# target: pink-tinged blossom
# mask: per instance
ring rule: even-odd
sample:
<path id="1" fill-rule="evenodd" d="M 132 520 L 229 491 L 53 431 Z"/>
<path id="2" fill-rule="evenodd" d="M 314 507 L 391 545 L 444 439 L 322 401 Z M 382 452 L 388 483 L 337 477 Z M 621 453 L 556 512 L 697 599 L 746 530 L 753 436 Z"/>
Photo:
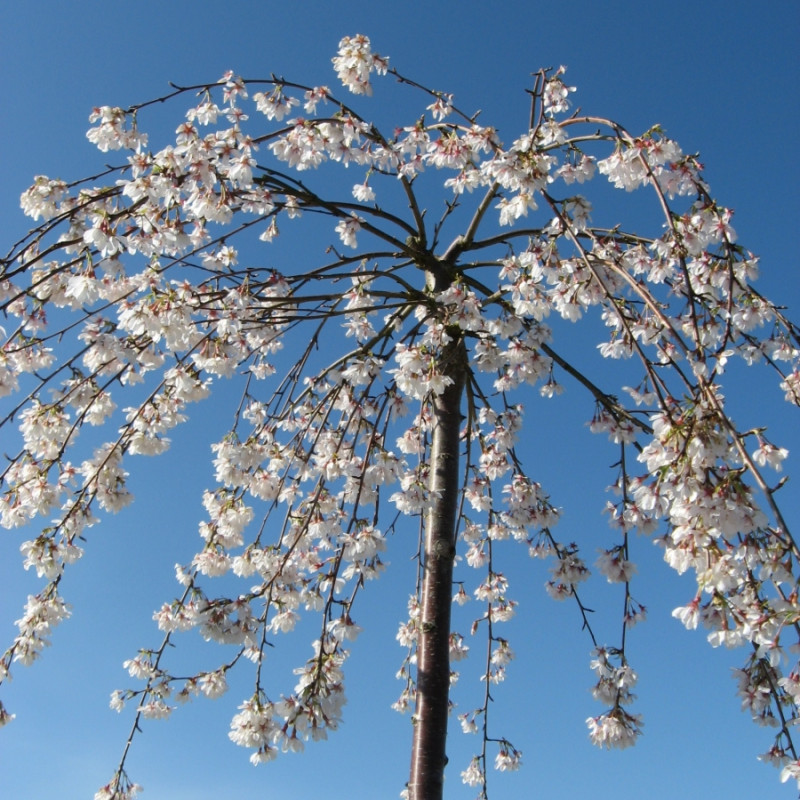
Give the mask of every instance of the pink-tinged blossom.
<path id="1" fill-rule="evenodd" d="M 427 106 L 425 110 L 430 110 L 435 121 L 440 121 L 450 114 L 452 110 L 452 104 L 453 96 L 450 94 L 439 94 L 433 104 Z"/>
<path id="2" fill-rule="evenodd" d="M 133 149 L 146 146 L 147 142 L 147 136 L 138 132 L 134 126 L 127 127 L 128 117 L 124 109 L 104 106 L 99 108 L 95 108 L 89 118 L 90 123 L 100 123 L 87 133 L 87 138 L 103 152 L 124 148 Z"/>
<path id="3" fill-rule="evenodd" d="M 680 621 L 687 629 L 691 630 L 696 629 L 699 619 L 699 613 L 700 597 L 696 597 L 692 602 L 685 606 L 678 607 L 672 611 L 672 616 Z"/>
<path id="4" fill-rule="evenodd" d="M 450 638 L 449 655 L 451 661 L 458 661 L 467 658 L 470 648 L 464 642 L 463 636 L 456 633 L 451 633 Z"/>
<path id="5" fill-rule="evenodd" d="M 495 759 L 495 769 L 502 771 L 515 771 L 519 769 L 522 763 L 522 753 L 512 747 L 507 743 L 503 742 Z"/>
<path id="6" fill-rule="evenodd" d="M 457 603 L 459 606 L 463 606 L 465 603 L 469 602 L 469 596 L 464 589 L 463 585 L 460 585 L 458 591 L 454 594 L 453 598 L 453 602 Z"/>
<path id="7" fill-rule="evenodd" d="M 94 796 L 94 800 L 133 800 L 142 790 L 141 786 L 130 781 L 123 770 L 115 776 L 114 780 L 97 791 Z"/>
<path id="8" fill-rule="evenodd" d="M 462 782 L 467 785 L 472 786 L 480 786 L 485 780 L 481 765 L 480 759 L 477 756 L 472 758 L 468 767 L 461 774 Z"/>
<path id="9" fill-rule="evenodd" d="M 648 180 L 646 167 L 638 157 L 638 154 L 633 148 L 618 150 L 607 158 L 599 161 L 597 165 L 600 174 L 606 175 L 616 188 L 632 191 L 644 185 Z"/>
<path id="10" fill-rule="evenodd" d="M 567 185 L 575 182 L 582 184 L 586 181 L 591 180 L 596 170 L 596 159 L 583 153 L 578 163 L 568 162 L 557 169 L 555 175 L 562 178 Z"/>
<path id="11" fill-rule="evenodd" d="M 545 82 L 543 101 L 545 113 L 552 115 L 566 112 L 570 108 L 570 103 L 568 99 L 569 94 L 576 91 L 575 87 L 565 85 L 560 77 L 566 72 L 566 67 L 561 66 L 552 77 Z"/>
<path id="12" fill-rule="evenodd" d="M 475 714 L 464 713 L 457 716 L 463 733 L 478 733 L 478 727 L 475 718 Z"/>
<path id="13" fill-rule="evenodd" d="M 641 734 L 642 722 L 640 716 L 629 714 L 619 707 L 606 714 L 596 717 L 591 717 L 586 720 L 592 743 L 597 746 L 609 749 L 614 748 L 624 749 L 635 744 L 636 740 Z"/>
<path id="14" fill-rule="evenodd" d="M 470 545 L 465 557 L 468 565 L 473 568 L 477 569 L 482 567 L 487 563 L 488 559 L 485 549 L 482 544 L 476 542 Z"/>
<path id="15" fill-rule="evenodd" d="M 67 185 L 63 181 L 50 179 L 45 176 L 36 176 L 34 185 L 23 193 L 20 199 L 20 206 L 25 214 L 35 220 L 41 219 L 46 220 L 50 219 L 56 215 L 60 204 L 67 194 Z"/>
<path id="16" fill-rule="evenodd" d="M 141 706 L 141 714 L 147 719 L 165 719 L 169 717 L 174 709 L 161 700 L 159 699 L 153 699 Z"/>
<path id="17" fill-rule="evenodd" d="M 45 595 L 29 595 L 23 616 L 14 622 L 20 632 L 15 639 L 13 660 L 27 666 L 39 657 L 43 649 L 51 644 L 49 637 L 56 626 L 71 615 L 70 607 L 55 592 Z"/>
<path id="18" fill-rule="evenodd" d="M 375 201 L 375 193 L 366 181 L 363 183 L 354 185 L 352 193 L 356 200 L 366 203 Z"/>
<path id="19" fill-rule="evenodd" d="M 299 105 L 299 100 L 286 94 L 282 87 L 278 86 L 269 94 L 261 92 L 253 94 L 253 99 L 256 103 L 256 108 L 261 112 L 269 119 L 281 120 L 289 113 L 293 107 Z"/>
<path id="20" fill-rule="evenodd" d="M 800 788 L 800 760 L 794 760 L 782 768 L 780 778 L 782 783 L 785 783 L 791 779 L 797 780 L 798 788 Z"/>
<path id="21" fill-rule="evenodd" d="M 489 619 L 493 622 L 507 622 L 514 616 L 518 602 L 513 600 L 505 600 L 503 597 L 499 602 L 491 604 L 489 608 Z"/>
<path id="22" fill-rule="evenodd" d="M 337 56 L 332 59 L 334 67 L 341 82 L 353 93 L 371 95 L 372 89 L 368 76 L 374 71 L 381 75 L 386 73 L 388 66 L 388 59 L 372 52 L 369 38 L 360 34 L 352 37 L 346 36 L 340 41 Z"/>
<path id="23" fill-rule="evenodd" d="M 785 393 L 785 399 L 786 401 L 800 406 L 800 371 L 795 370 L 794 372 L 786 376 L 785 380 L 781 382 L 780 387 Z"/>
<path id="24" fill-rule="evenodd" d="M 768 465 L 777 471 L 781 471 L 783 461 L 788 455 L 788 450 L 784 448 L 779 448 L 760 437 L 759 438 L 759 447 L 752 453 L 753 459 L 761 466 Z"/>
<path id="25" fill-rule="evenodd" d="M 619 550 L 602 551 L 602 553 L 596 562 L 597 569 L 605 576 L 609 583 L 613 583 L 628 582 L 636 571 L 636 565 L 625 559 Z"/>

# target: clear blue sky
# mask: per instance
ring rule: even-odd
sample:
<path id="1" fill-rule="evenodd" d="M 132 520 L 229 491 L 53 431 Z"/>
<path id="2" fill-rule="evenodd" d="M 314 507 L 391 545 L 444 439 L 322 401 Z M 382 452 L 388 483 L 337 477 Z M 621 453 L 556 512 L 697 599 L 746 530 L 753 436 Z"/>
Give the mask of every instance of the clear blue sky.
<path id="1" fill-rule="evenodd" d="M 216 79 L 228 68 L 249 78 L 277 74 L 302 82 L 335 84 L 330 62 L 340 36 L 361 32 L 404 73 L 454 95 L 462 107 L 483 109 L 482 121 L 498 127 L 507 142 L 523 131 L 530 73 L 542 66 L 567 65 L 582 108 L 617 119 L 635 134 L 658 122 L 689 152 L 699 151 L 715 197 L 736 209 L 735 225 L 741 242 L 762 256 L 762 291 L 800 309 L 800 284 L 795 246 L 799 213 L 797 156 L 800 7 L 796 2 L 570 2 L 372 2 L 363 4 L 271 2 L 31 2 L 3 5 L 0 100 L 2 248 L 27 230 L 17 199 L 36 173 L 75 179 L 104 163 L 84 135 L 92 106 L 132 104 L 162 94 L 170 81 L 183 84 Z M 672 575 L 649 542 L 637 539 L 633 556 L 643 577 L 636 594 L 649 608 L 649 622 L 634 630 L 629 655 L 640 676 L 638 711 L 645 715 L 645 736 L 634 750 L 604 753 L 590 746 L 583 719 L 602 710 L 590 698 L 589 645 L 573 607 L 550 602 L 542 588 L 547 575 L 540 563 L 523 562 L 508 569 L 521 608 L 508 634 L 517 653 L 493 711 L 525 755 L 522 771 L 495 777 L 493 798 L 591 798 L 621 800 L 724 797 L 730 800 L 791 796 L 794 788 L 779 785 L 776 771 L 755 761 L 772 737 L 739 711 L 730 671 L 745 655 L 710 650 L 701 632 L 687 633 L 669 614 L 694 596 L 693 580 Z M 137 502 L 126 512 L 91 530 L 85 555 L 65 589 L 74 617 L 58 631 L 42 662 L 17 674 L 2 696 L 17 720 L 0 732 L 0 794 L 9 800 L 84 800 L 109 778 L 121 751 L 131 718 L 108 711 L 109 692 L 129 683 L 121 662 L 159 639 L 150 614 L 176 591 L 171 565 L 194 554 L 201 491 L 212 478 L 205 456 L 209 444 L 225 429 L 230 406 L 198 415 L 201 424 L 177 429 L 167 457 L 131 463 Z M 393 569 L 370 591 L 371 601 L 357 620 L 366 630 L 352 648 L 344 728 L 330 740 L 256 769 L 227 738 L 228 722 L 249 688 L 239 684 L 218 701 L 195 701 L 165 722 L 149 722 L 130 759 L 129 772 L 153 800 L 314 797 L 336 800 L 395 799 L 406 781 L 410 735 L 409 721 L 389 709 L 402 687 L 393 678 L 403 654 L 394 639 L 410 587 L 406 552 L 388 553 Z M 557 462 L 542 466 L 545 484 L 589 554 L 609 540 L 601 512 L 612 452 L 583 429 L 592 405 L 573 388 L 559 401 L 565 415 L 531 427 L 529 461 L 542 464 L 542 453 L 560 452 Z M 4 649 L 35 578 L 20 569 L 20 532 L 0 532 L 0 635 Z M 450 735 L 447 798 L 468 800 L 475 795 L 458 777 L 476 743 L 455 728 Z M 742 415 L 781 412 L 777 388 L 748 381 L 739 386 Z M 269 665 L 282 687 L 291 688 L 286 668 L 305 659 L 312 633 L 301 629 Z M 800 452 L 797 424 L 777 416 L 774 440 L 792 451 L 787 467 L 791 473 Z M 600 608 L 613 601 L 598 578 L 588 600 Z M 598 466 L 600 476 L 584 484 L 576 460 Z M 797 500 L 789 518 L 800 519 Z"/>

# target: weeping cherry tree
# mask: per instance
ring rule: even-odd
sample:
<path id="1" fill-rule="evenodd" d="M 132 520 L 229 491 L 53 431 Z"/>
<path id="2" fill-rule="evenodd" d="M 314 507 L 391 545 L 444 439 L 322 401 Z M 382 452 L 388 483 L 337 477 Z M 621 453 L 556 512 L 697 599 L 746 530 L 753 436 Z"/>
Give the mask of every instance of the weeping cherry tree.
<path id="1" fill-rule="evenodd" d="M 450 622 L 453 604 L 471 603 L 471 633 L 488 643 L 473 707 L 456 718 L 477 743 L 473 759 L 451 768 L 484 799 L 490 769 L 513 770 L 521 765 L 521 748 L 489 724 L 490 688 L 503 681 L 513 652 L 502 625 L 516 612 L 501 557 L 523 551 L 550 564 L 549 595 L 573 603 L 593 643 L 594 697 L 604 708 L 587 719 L 589 737 L 600 747 L 633 745 L 644 723 L 631 707 L 636 674 L 626 655 L 627 632 L 646 612 L 633 593 L 629 538 L 634 531 L 657 540 L 670 568 L 697 573 L 696 594 L 673 613 L 687 628 L 706 626 L 711 645 L 742 645 L 739 693 L 757 721 L 774 723 L 776 735 L 763 757 L 780 768 L 783 780 L 800 777 L 800 763 L 789 733 L 799 715 L 797 548 L 777 501 L 782 483 L 773 476 L 788 452 L 759 429 L 740 430 L 728 413 L 722 389 L 726 365 L 737 359 L 770 373 L 789 404 L 800 405 L 798 327 L 753 287 L 759 260 L 736 242 L 731 211 L 712 198 L 699 162 L 656 128 L 636 137 L 614 121 L 572 110 L 563 69 L 539 71 L 525 101 L 524 132 L 506 145 L 495 129 L 455 106 L 453 97 L 401 75 L 360 36 L 342 38 L 332 66 L 351 99 L 277 77 L 248 81 L 229 72 L 219 82 L 182 87 L 133 108 L 94 108 L 88 139 L 118 161 L 73 184 L 40 176 L 20 201 L 37 225 L 3 257 L 0 291 L 4 320 L 0 375 L 5 443 L 0 520 L 5 528 L 36 531 L 19 549 L 43 586 L 23 607 L 15 639 L 0 657 L 0 680 L 38 658 L 54 627 L 67 618 L 71 569 L 101 515 L 129 505 L 128 470 L 169 448 L 169 432 L 226 380 L 240 387 L 228 432 L 213 448 L 214 484 L 204 493 L 198 552 L 176 569 L 179 590 L 154 613 L 160 640 L 124 663 L 134 684 L 113 693 L 110 706 L 131 712 L 131 734 L 98 800 L 132 798 L 139 789 L 127 772 L 128 756 L 146 719 L 168 717 L 176 701 L 223 695 L 231 670 L 250 671 L 253 688 L 233 716 L 229 735 L 257 764 L 326 736 L 341 721 L 349 642 L 357 637 L 359 600 L 384 570 L 387 542 L 415 560 L 417 580 L 397 637 L 404 649 L 398 710 L 411 712 L 413 734 L 408 799 L 442 798 L 453 665 L 469 648 Z M 564 381 L 587 393 L 591 431 L 607 436 L 616 455 L 607 509 L 614 533 L 595 566 L 623 595 L 616 644 L 599 642 L 579 588 L 590 572 L 578 546 L 558 539 L 559 509 L 522 461 L 523 397 L 538 393 L 556 403 Z M 649 233 L 593 225 L 589 186 L 604 198 L 608 186 L 651 199 L 658 227 Z M 318 636 L 292 687 L 273 686 L 262 670 L 265 655 L 303 616 L 315 618 Z M 372 74 L 394 78 L 396 92 L 420 99 L 416 121 L 386 131 L 369 119 Z M 170 665 L 170 651 L 189 630 L 221 645 L 219 662 L 178 678 Z M 557 331 L 593 318 L 602 322 L 586 329 L 587 351 L 619 362 L 599 378 L 563 353 Z M 141 126 L 148 114 L 184 102 L 173 142 L 153 148 Z M 279 241 L 298 235 L 292 258 L 274 264 Z M 1 724 L 14 716 L 0 705 Z"/>

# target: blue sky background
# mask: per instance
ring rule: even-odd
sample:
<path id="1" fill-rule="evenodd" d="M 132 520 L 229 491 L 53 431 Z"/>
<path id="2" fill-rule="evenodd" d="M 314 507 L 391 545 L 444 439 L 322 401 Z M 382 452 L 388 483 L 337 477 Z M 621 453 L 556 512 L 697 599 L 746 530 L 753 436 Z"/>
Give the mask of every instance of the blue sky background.
<path id="1" fill-rule="evenodd" d="M 762 257 L 761 291 L 800 310 L 800 283 L 796 255 L 798 162 L 797 154 L 800 6 L 794 2 L 589 2 L 422 2 L 351 4 L 308 2 L 35 2 L 0 9 L 1 250 L 28 229 L 17 199 L 36 173 L 71 179 L 96 169 L 104 159 L 84 137 L 89 111 L 95 105 L 127 105 L 163 94 L 169 81 L 185 84 L 217 79 L 228 68 L 248 78 L 276 73 L 300 82 L 336 84 L 329 62 L 342 35 L 362 32 L 402 72 L 434 88 L 455 92 L 457 105 L 476 110 L 509 141 L 522 132 L 528 113 L 529 74 L 542 66 L 568 65 L 567 81 L 578 86 L 577 103 L 590 112 L 615 118 L 635 134 L 658 122 L 689 152 L 699 151 L 715 197 L 735 209 L 739 240 Z M 503 564 L 521 608 L 507 634 L 517 654 L 492 712 L 500 730 L 524 752 L 520 773 L 494 775 L 494 799 L 609 797 L 618 800 L 726 797 L 730 800 L 791 796 L 795 788 L 778 784 L 776 771 L 755 760 L 772 743 L 770 731 L 756 728 L 740 710 L 729 671 L 745 654 L 713 651 L 701 632 L 687 633 L 669 613 L 694 595 L 693 580 L 672 575 L 648 540 L 638 539 L 633 555 L 642 577 L 633 591 L 649 608 L 649 622 L 633 630 L 629 656 L 640 677 L 636 710 L 645 715 L 645 736 L 634 750 L 605 753 L 590 746 L 583 720 L 602 709 L 590 698 L 589 646 L 574 608 L 546 598 L 544 565 L 521 559 Z M 54 635 L 54 645 L 32 669 L 19 669 L 2 696 L 17 720 L 0 732 L 0 794 L 9 800 L 86 799 L 111 776 L 127 735 L 131 717 L 107 710 L 110 690 L 130 684 L 121 662 L 160 640 L 150 614 L 176 592 L 172 564 L 189 561 L 196 548 L 201 491 L 212 479 L 207 447 L 227 429 L 231 409 L 222 395 L 172 434 L 173 448 L 164 458 L 129 462 L 137 503 L 90 531 L 86 552 L 64 589 L 74 617 Z M 195 701 L 165 722 L 148 722 L 129 759 L 129 772 L 152 800 L 313 797 L 355 800 L 397 797 L 407 777 L 410 725 L 389 708 L 402 687 L 393 677 L 404 655 L 394 639 L 414 577 L 405 551 L 390 552 L 391 570 L 374 586 L 356 618 L 365 631 L 352 647 L 345 724 L 331 740 L 256 769 L 226 737 L 230 718 L 250 690 L 244 681 L 218 701 Z M 570 386 L 565 396 L 547 406 L 546 424 L 529 411 L 524 458 L 565 512 L 561 538 L 581 537 L 588 555 L 611 540 L 601 510 L 615 452 L 584 429 L 593 405 Z M 773 440 L 793 452 L 786 466 L 792 473 L 800 447 L 797 419 L 786 414 L 775 382 L 756 372 L 735 385 L 738 417 L 759 422 L 774 417 Z M 0 636 L 5 648 L 35 577 L 21 570 L 19 530 L 0 535 Z M 271 658 L 277 694 L 294 686 L 290 668 L 305 661 L 314 633 L 302 627 Z M 478 740 L 462 735 L 453 721 L 446 797 L 459 800 L 475 796 L 458 778 Z M 586 601 L 597 609 L 618 607 L 618 596 L 596 578 Z M 374 109 L 386 117 L 381 101 L 395 96 L 377 85 Z M 800 519 L 800 506 L 787 495 L 789 519 Z M 199 647 L 192 653 L 213 663 L 219 655 Z M 599 629 L 613 643 L 618 627 L 607 623 Z M 459 689 L 473 680 L 466 666 Z M 185 107 L 173 106 L 175 127 Z"/>

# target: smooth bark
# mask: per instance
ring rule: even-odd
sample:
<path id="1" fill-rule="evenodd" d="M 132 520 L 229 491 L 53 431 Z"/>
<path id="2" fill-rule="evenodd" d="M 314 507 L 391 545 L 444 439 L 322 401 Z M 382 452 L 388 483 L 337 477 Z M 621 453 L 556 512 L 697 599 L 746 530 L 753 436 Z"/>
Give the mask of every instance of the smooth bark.
<path id="1" fill-rule="evenodd" d="M 449 648 L 453 566 L 455 553 L 455 537 L 459 495 L 459 456 L 461 419 L 460 406 L 465 380 L 464 341 L 457 340 L 450 343 L 442 355 L 443 372 L 455 381 L 433 400 L 433 423 L 430 468 L 430 487 L 434 500 L 426 518 L 422 602 L 417 654 L 417 688 L 409 788 L 409 800 L 442 800 L 444 769 L 447 762 L 446 752 L 450 675 Z"/>

